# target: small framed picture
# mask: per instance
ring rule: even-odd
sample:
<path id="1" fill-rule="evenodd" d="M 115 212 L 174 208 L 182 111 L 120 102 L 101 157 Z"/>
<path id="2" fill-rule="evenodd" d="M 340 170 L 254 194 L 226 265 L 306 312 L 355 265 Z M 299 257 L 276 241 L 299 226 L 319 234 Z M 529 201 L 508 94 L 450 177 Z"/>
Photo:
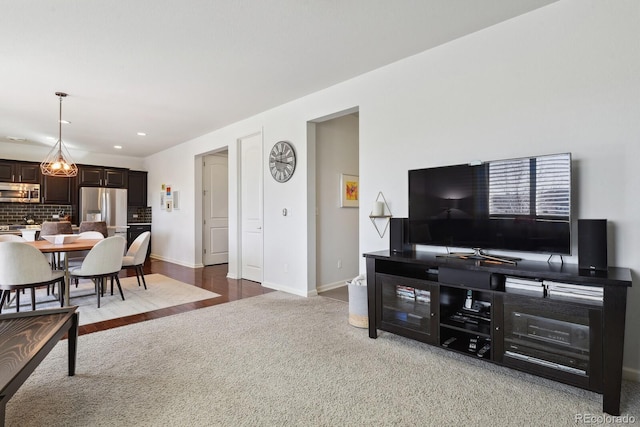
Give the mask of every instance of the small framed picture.
<path id="1" fill-rule="evenodd" d="M 179 210 L 180 208 L 180 192 L 177 190 L 173 190 L 173 209 L 175 210 Z"/>
<path id="2" fill-rule="evenodd" d="M 341 174 L 340 183 L 340 192 L 341 202 L 340 207 L 359 207 L 359 177 L 355 175 Z"/>

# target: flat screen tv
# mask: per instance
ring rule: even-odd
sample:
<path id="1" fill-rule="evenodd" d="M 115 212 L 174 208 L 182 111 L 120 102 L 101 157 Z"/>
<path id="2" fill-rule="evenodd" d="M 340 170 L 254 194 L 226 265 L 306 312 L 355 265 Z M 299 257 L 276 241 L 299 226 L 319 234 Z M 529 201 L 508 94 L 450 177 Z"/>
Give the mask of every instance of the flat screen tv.
<path id="1" fill-rule="evenodd" d="M 566 255 L 571 254 L 571 153 L 549 155 L 412 170 L 408 172 L 409 195 L 409 242 L 415 244 L 475 249 L 477 253 L 486 249 Z"/>

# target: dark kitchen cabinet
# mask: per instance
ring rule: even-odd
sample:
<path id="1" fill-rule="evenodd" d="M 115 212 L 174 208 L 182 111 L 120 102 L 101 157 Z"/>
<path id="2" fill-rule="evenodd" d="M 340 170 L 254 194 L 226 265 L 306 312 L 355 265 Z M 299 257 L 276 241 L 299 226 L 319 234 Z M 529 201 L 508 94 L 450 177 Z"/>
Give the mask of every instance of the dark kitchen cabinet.
<path id="1" fill-rule="evenodd" d="M 147 172 L 141 171 L 129 171 L 128 178 L 128 206 L 137 206 L 144 207 L 148 206 L 147 199 Z"/>
<path id="2" fill-rule="evenodd" d="M 104 187 L 119 188 L 127 188 L 127 179 L 128 173 L 127 169 L 109 168 L 94 166 L 80 166 L 78 173 L 78 185 L 81 186 Z"/>
<path id="3" fill-rule="evenodd" d="M 40 165 L 36 163 L 16 161 L 6 160 L 0 160 L 0 182 L 31 183 L 36 184 L 40 183 Z"/>
<path id="4" fill-rule="evenodd" d="M 42 202 L 46 204 L 52 204 L 69 205 L 73 204 L 73 191 L 76 187 L 76 178 L 44 176 L 42 178 L 42 186 L 41 190 L 42 198 Z"/>
<path id="5" fill-rule="evenodd" d="M 8 161 L 0 161 L 0 181 L 5 182 L 13 182 L 14 176 L 15 176 L 14 169 L 14 162 Z"/>
<path id="6" fill-rule="evenodd" d="M 31 183 L 36 184 L 40 182 L 41 173 L 40 170 L 40 165 L 36 163 L 19 163 L 15 166 L 18 173 L 18 182 L 25 183 Z"/>

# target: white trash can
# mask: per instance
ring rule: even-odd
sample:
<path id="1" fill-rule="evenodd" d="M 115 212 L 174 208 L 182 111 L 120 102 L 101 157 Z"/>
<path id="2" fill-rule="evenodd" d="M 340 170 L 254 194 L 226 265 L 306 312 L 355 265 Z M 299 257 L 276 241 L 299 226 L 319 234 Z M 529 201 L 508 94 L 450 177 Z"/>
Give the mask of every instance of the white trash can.
<path id="1" fill-rule="evenodd" d="M 356 327 L 363 328 L 368 328 L 368 322 L 367 285 L 366 278 L 363 274 L 346 283 L 348 284 L 349 306 L 349 324 Z"/>

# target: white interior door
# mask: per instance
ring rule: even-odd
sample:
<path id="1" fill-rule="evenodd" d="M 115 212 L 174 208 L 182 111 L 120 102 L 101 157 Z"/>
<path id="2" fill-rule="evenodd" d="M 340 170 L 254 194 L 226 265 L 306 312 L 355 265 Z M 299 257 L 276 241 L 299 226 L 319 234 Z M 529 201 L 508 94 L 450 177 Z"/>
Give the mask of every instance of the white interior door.
<path id="1" fill-rule="evenodd" d="M 241 278 L 262 283 L 263 276 L 263 188 L 262 145 L 262 134 L 260 133 L 240 139 L 241 157 L 241 228 L 241 259 Z"/>
<path id="2" fill-rule="evenodd" d="M 228 156 L 220 154 L 204 156 L 203 163 L 203 247 L 203 264 L 208 265 L 228 263 L 229 238 L 228 223 Z"/>

